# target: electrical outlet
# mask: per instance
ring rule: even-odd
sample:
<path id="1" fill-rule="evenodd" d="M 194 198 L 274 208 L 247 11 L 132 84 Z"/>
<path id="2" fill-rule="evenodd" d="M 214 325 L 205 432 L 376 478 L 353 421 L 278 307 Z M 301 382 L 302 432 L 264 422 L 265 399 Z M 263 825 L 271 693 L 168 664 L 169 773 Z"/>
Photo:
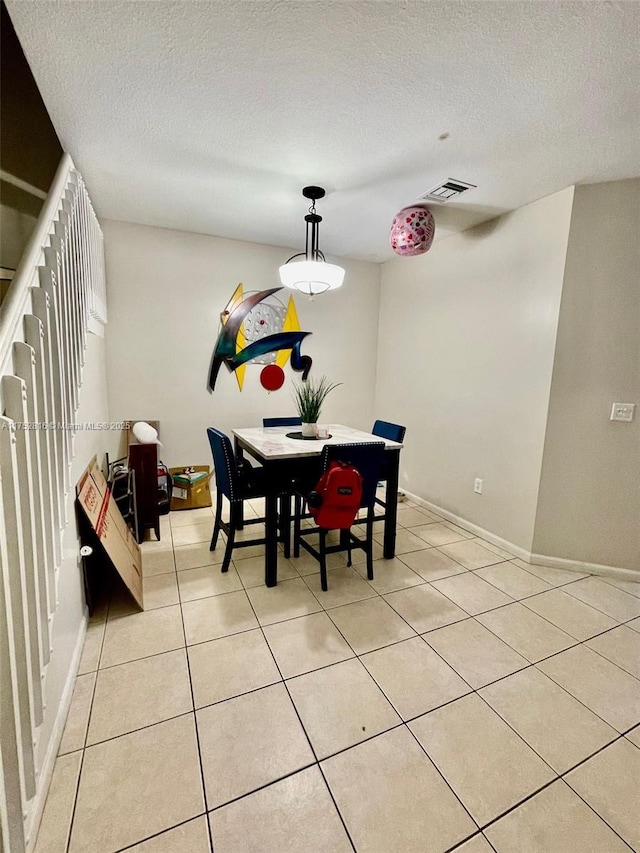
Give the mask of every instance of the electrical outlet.
<path id="1" fill-rule="evenodd" d="M 478 494 L 482 494 L 483 482 L 483 480 L 477 477 L 474 481 L 474 493 Z"/>
<path id="2" fill-rule="evenodd" d="M 635 408 L 635 404 L 627 403 L 613 403 L 610 418 L 611 421 L 617 421 L 632 422 L 634 418 Z"/>

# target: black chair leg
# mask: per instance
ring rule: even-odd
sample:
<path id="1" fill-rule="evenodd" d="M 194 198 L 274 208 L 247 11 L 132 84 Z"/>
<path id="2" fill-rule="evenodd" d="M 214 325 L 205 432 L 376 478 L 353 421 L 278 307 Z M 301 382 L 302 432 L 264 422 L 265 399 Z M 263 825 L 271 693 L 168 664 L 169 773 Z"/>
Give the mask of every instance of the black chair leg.
<path id="1" fill-rule="evenodd" d="M 284 546 L 284 557 L 288 559 L 290 557 L 291 545 L 290 541 L 291 513 L 291 495 L 282 495 L 279 500 L 280 533 Z"/>
<path id="2" fill-rule="evenodd" d="M 294 511 L 294 535 L 293 554 L 294 558 L 298 558 L 300 555 L 300 542 L 301 518 L 304 505 L 302 498 L 298 495 L 295 496 Z"/>
<path id="3" fill-rule="evenodd" d="M 216 509 L 213 533 L 210 546 L 210 550 L 212 551 L 216 549 L 219 533 L 221 528 L 222 502 L 222 494 L 218 491 L 216 494 Z"/>
<path id="4" fill-rule="evenodd" d="M 231 559 L 236 531 L 236 527 L 232 519 L 227 532 L 227 541 L 221 570 L 224 574 L 228 571 Z"/>
<path id="5" fill-rule="evenodd" d="M 321 587 L 323 591 L 328 591 L 326 555 L 326 537 L 327 531 L 320 527 L 319 534 L 319 544 Z"/>
<path id="6" fill-rule="evenodd" d="M 366 554 L 367 576 L 368 580 L 374 580 L 373 567 L 373 534 L 374 514 L 374 510 L 369 510 L 366 526 Z"/>

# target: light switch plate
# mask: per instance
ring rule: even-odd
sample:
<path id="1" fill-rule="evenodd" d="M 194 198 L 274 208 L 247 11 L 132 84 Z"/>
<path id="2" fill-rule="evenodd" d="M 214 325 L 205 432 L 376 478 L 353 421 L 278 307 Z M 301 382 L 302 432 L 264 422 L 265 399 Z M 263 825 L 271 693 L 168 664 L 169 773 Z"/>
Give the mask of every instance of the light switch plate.
<path id="1" fill-rule="evenodd" d="M 611 421 L 633 422 L 635 411 L 635 404 L 629 403 L 613 403 L 610 418 Z"/>

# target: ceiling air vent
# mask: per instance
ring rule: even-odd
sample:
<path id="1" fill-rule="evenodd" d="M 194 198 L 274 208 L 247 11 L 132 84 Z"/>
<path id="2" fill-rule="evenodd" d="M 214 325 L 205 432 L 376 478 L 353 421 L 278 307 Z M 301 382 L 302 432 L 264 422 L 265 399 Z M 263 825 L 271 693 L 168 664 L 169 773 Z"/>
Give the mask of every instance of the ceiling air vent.
<path id="1" fill-rule="evenodd" d="M 435 186 L 419 197 L 421 199 L 433 201 L 440 203 L 445 203 L 476 187 L 475 185 L 454 179 L 449 179 Z"/>

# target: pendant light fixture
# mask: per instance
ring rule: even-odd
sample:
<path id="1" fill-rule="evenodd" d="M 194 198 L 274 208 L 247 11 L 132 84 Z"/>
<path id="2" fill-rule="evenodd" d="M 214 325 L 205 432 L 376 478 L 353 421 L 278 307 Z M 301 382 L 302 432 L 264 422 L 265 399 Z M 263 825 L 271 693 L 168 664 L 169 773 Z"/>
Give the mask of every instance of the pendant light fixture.
<path id="1" fill-rule="evenodd" d="M 280 280 L 284 286 L 295 289 L 312 297 L 328 290 L 340 287 L 343 283 L 345 272 L 342 267 L 326 262 L 324 254 L 318 248 L 319 224 L 323 218 L 316 213 L 315 202 L 325 196 L 325 191 L 322 187 L 310 186 L 303 188 L 302 193 L 304 197 L 313 201 L 305 218 L 306 226 L 306 244 L 305 251 L 294 255 L 283 265 L 279 268 Z"/>

